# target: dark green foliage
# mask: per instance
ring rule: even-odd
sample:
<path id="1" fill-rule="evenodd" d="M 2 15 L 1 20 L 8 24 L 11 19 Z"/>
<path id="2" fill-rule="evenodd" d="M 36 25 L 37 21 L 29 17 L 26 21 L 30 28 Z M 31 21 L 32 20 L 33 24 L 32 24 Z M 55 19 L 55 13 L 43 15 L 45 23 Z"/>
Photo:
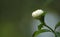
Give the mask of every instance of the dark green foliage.
<path id="1" fill-rule="evenodd" d="M 60 25 L 60 22 L 58 22 L 55 27 L 55 31 Z"/>
<path id="2" fill-rule="evenodd" d="M 35 37 L 39 34 L 46 32 L 50 32 L 50 30 L 44 29 L 40 29 L 42 30 L 35 31 L 32 37 Z"/>
<path id="3" fill-rule="evenodd" d="M 60 37 L 60 33 L 58 32 L 56 32 L 57 37 Z"/>

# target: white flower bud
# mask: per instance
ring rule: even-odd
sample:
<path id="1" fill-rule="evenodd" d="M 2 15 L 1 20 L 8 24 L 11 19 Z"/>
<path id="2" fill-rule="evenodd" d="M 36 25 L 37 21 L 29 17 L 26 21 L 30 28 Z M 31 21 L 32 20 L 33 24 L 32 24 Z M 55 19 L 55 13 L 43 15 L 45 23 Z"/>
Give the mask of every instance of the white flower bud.
<path id="1" fill-rule="evenodd" d="M 44 13 L 43 10 L 39 9 L 37 10 L 32 13 L 32 17 L 37 18 L 43 14 Z"/>

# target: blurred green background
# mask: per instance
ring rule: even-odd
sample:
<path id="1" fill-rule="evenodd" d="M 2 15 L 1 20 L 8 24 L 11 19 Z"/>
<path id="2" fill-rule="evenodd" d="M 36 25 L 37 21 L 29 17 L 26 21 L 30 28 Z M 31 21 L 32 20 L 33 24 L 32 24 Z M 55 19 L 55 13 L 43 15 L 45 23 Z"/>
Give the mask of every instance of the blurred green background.
<path id="1" fill-rule="evenodd" d="M 32 32 L 31 31 L 32 27 L 31 29 L 31 24 L 30 24 L 32 20 L 32 16 L 31 15 L 32 11 L 36 10 L 37 9 L 50 10 L 51 10 L 55 11 L 60 12 L 60 0 L 0 0 L 0 37 L 32 37 L 32 33 L 31 35 Z"/>

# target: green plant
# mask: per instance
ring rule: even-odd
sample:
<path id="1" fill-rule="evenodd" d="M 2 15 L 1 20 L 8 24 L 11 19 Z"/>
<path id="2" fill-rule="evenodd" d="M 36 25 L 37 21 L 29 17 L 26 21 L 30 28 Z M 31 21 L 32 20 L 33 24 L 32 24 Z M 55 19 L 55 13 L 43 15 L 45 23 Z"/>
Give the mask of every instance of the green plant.
<path id="1" fill-rule="evenodd" d="M 47 25 L 46 24 L 44 21 L 45 14 L 47 13 L 47 12 L 40 9 L 37 10 L 32 13 L 32 16 L 36 19 L 40 20 L 41 23 L 38 27 L 38 31 L 35 31 L 32 36 L 33 37 L 35 37 L 39 34 L 46 32 L 52 32 L 55 36 L 56 37 L 60 37 L 60 33 L 55 31 L 57 30 L 56 29 L 60 26 L 60 22 L 57 23 L 54 30 Z M 42 29 L 44 25 L 45 27 L 49 28 L 49 30 L 47 29 Z"/>

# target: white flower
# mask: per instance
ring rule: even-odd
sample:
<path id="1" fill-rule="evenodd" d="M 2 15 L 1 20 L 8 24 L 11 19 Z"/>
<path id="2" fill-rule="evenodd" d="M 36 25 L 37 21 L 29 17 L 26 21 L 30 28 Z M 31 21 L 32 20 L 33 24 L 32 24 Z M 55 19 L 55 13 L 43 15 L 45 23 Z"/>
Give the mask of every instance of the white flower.
<path id="1" fill-rule="evenodd" d="M 32 13 L 32 17 L 37 18 L 43 14 L 45 12 L 43 10 L 39 9 L 37 10 Z"/>

